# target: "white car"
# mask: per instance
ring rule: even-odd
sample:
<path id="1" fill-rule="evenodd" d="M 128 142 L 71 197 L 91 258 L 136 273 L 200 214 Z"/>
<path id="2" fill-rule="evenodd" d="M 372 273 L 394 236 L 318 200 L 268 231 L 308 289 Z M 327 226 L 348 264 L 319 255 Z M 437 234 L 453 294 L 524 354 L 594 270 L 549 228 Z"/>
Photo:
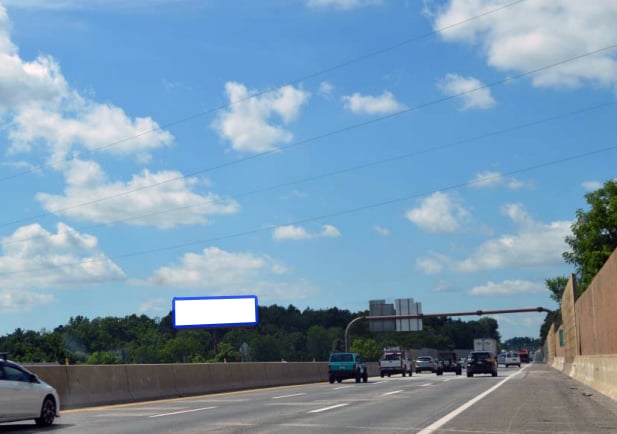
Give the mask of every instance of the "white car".
<path id="1" fill-rule="evenodd" d="M 520 369 L 521 363 L 519 353 L 514 351 L 510 351 L 505 354 L 503 365 L 504 364 L 506 368 L 510 366 L 518 366 Z"/>
<path id="2" fill-rule="evenodd" d="M 7 360 L 6 354 L 0 354 L 0 422 L 9 422 L 32 419 L 40 426 L 48 426 L 52 424 L 55 418 L 59 416 L 60 402 L 56 389 L 39 379 L 36 375 L 17 363 Z"/>

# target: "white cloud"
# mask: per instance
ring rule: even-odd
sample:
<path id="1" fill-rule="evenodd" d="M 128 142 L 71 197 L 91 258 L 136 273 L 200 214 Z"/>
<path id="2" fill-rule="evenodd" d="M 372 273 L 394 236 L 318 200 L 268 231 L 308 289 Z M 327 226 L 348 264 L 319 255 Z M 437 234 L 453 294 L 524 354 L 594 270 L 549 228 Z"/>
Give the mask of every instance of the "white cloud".
<path id="1" fill-rule="evenodd" d="M 147 314 L 151 316 L 156 316 L 162 314 L 167 314 L 171 308 L 169 299 L 161 297 L 147 300 L 140 304 L 138 311 L 143 314 Z"/>
<path id="2" fill-rule="evenodd" d="M 327 97 L 331 95 L 334 89 L 334 86 L 330 83 L 326 81 L 324 81 L 320 83 L 318 91 L 319 95 Z"/>
<path id="3" fill-rule="evenodd" d="M 205 224 L 209 215 L 232 214 L 238 212 L 239 206 L 233 199 L 224 199 L 214 194 L 210 193 L 204 195 L 192 192 L 200 183 L 199 179 L 183 177 L 181 173 L 173 171 L 165 171 L 153 173 L 147 170 L 134 176 L 127 182 L 110 182 L 98 163 L 90 161 L 72 160 L 66 164 L 65 175 L 67 186 L 63 195 L 56 195 L 45 193 L 37 193 L 36 198 L 48 212 L 81 220 L 109 224 L 120 221 L 124 223 L 143 226 L 149 224 L 163 229 L 185 224 Z"/>
<path id="4" fill-rule="evenodd" d="M 323 237 L 328 238 L 336 238 L 341 236 L 340 231 L 332 225 L 327 224 L 322 226 L 321 232 L 311 233 L 301 226 L 292 225 L 280 226 L 274 229 L 273 234 L 273 239 L 280 241 L 283 240 L 303 240 Z"/>
<path id="5" fill-rule="evenodd" d="M 442 255 L 437 254 L 432 252 L 430 257 L 417 258 L 416 263 L 416 268 L 420 270 L 424 273 L 428 275 L 439 274 L 445 267 L 445 263 L 448 263 L 447 258 Z"/>
<path id="6" fill-rule="evenodd" d="M 169 145 L 174 141 L 171 134 L 160 129 L 157 123 L 147 117 L 130 118 L 123 110 L 110 104 L 98 104 L 83 97 L 70 88 L 62 74 L 59 64 L 50 56 L 39 55 L 34 61 L 28 62 L 19 57 L 17 47 L 11 42 L 9 31 L 10 24 L 5 9 L 0 5 L 0 112 L 8 121 L 9 153 L 14 154 L 31 152 L 34 146 L 47 146 L 53 163 L 59 164 L 73 148 L 82 147 L 87 150 L 124 155 L 137 155 L 144 160 L 152 149 Z"/>
<path id="7" fill-rule="evenodd" d="M 571 234 L 570 227 L 572 222 L 566 221 L 557 221 L 546 224 L 535 221 L 524 209 L 521 205 L 507 205 L 502 211 L 515 223 L 520 227 L 517 234 L 507 234 L 495 239 L 489 240 L 483 243 L 467 258 L 452 265 L 455 270 L 466 272 L 472 272 L 481 270 L 511 267 L 525 267 L 556 264 L 560 264 L 563 260 L 561 254 L 568 249 L 564 240 L 566 236 Z"/>
<path id="8" fill-rule="evenodd" d="M 445 193 L 437 192 L 421 201 L 420 206 L 407 211 L 406 216 L 413 223 L 423 230 L 434 233 L 452 233 L 458 230 L 462 223 L 466 222 L 470 217 L 470 213 L 456 200 L 451 196 Z"/>
<path id="9" fill-rule="evenodd" d="M 341 97 L 345 108 L 355 114 L 379 114 L 383 115 L 397 112 L 408 108 L 403 104 L 398 102 L 392 93 L 388 91 L 384 91 L 384 93 L 379 96 L 363 95 L 357 92 L 351 95 Z"/>
<path id="10" fill-rule="evenodd" d="M 5 6 L 9 6 L 13 8 L 34 9 L 56 9 L 60 10 L 83 9 L 103 9 L 120 8 L 124 9 L 131 8 L 141 8 L 146 7 L 151 8 L 157 6 L 168 4 L 174 5 L 183 4 L 187 5 L 195 2 L 191 0 L 96 0 L 1 0 Z"/>
<path id="11" fill-rule="evenodd" d="M 492 96 L 489 88 L 483 87 L 483 83 L 477 79 L 472 77 L 465 77 L 455 74 L 447 74 L 437 85 L 443 93 L 448 96 L 455 96 L 463 102 L 461 110 L 482 109 L 492 108 L 495 104 L 495 100 Z"/>
<path id="12" fill-rule="evenodd" d="M 479 296 L 504 296 L 540 293 L 547 291 L 544 283 L 533 282 L 522 280 L 505 280 L 501 282 L 494 282 L 490 281 L 483 285 L 472 288 L 469 292 L 470 295 Z"/>
<path id="13" fill-rule="evenodd" d="M 272 119 L 276 114 L 281 120 L 283 125 L 287 125 L 298 117 L 300 109 L 309 99 L 309 93 L 289 85 L 281 87 L 277 90 L 259 95 L 257 91 L 247 89 L 244 85 L 234 82 L 228 82 L 225 86 L 227 96 L 230 102 L 229 108 L 223 111 L 212 124 L 212 128 L 217 132 L 222 139 L 230 141 L 233 149 L 242 152 L 258 153 L 276 150 L 278 145 L 290 142 L 293 137 L 292 133 L 281 126 L 274 124 Z"/>
<path id="14" fill-rule="evenodd" d="M 307 5 L 311 8 L 332 8 L 336 9 L 349 10 L 357 8 L 375 5 L 379 5 L 383 3 L 383 0 L 307 0 Z"/>
<path id="15" fill-rule="evenodd" d="M 387 228 L 377 225 L 375 225 L 374 228 L 375 231 L 380 235 L 384 237 L 386 237 L 390 236 L 390 230 Z"/>
<path id="16" fill-rule="evenodd" d="M 288 272 L 285 266 L 279 262 L 267 256 L 260 256 L 249 253 L 237 253 L 226 251 L 216 247 L 205 248 L 201 253 L 188 253 L 184 255 L 178 265 L 167 266 L 156 270 L 150 279 L 151 284 L 161 287 L 190 288 L 208 292 L 213 295 L 230 295 L 251 294 L 256 295 L 261 299 L 275 299 L 279 297 L 289 299 L 297 297 L 303 298 L 316 294 L 317 290 L 304 280 L 292 281 L 281 280 Z"/>
<path id="17" fill-rule="evenodd" d="M 603 187 L 603 183 L 599 181 L 586 181 L 582 183 L 582 185 L 583 189 L 588 192 L 592 192 L 599 189 Z"/>
<path id="18" fill-rule="evenodd" d="M 577 0 L 561 0 L 544 2 L 530 1 L 522 2 L 480 19 L 474 20 L 440 33 L 443 40 L 477 45 L 481 47 L 489 65 L 503 71 L 524 72 L 614 44 L 617 39 L 617 3 L 612 0 L 597 0 L 589 2 Z M 533 83 L 537 86 L 573 87 L 587 81 L 606 86 L 614 86 L 617 82 L 617 62 L 613 51 L 608 51 L 543 71 L 533 75 Z M 431 11 L 435 29 L 442 28 L 494 9 L 501 3 L 490 0 L 451 0 L 444 6 Z"/>
<path id="19" fill-rule="evenodd" d="M 518 190 L 527 187 L 532 187 L 531 183 L 522 181 L 512 177 L 507 178 L 497 171 L 484 171 L 476 174 L 474 178 L 470 182 L 470 186 L 476 188 L 489 188 L 504 185 L 511 190 Z"/>
<path id="20" fill-rule="evenodd" d="M 54 296 L 50 294 L 43 294 L 21 289 L 19 290 L 0 290 L 0 312 L 5 312 L 9 313 L 30 311 L 37 306 L 45 305 L 55 302 L 56 300 Z"/>
<path id="21" fill-rule="evenodd" d="M 417 268 L 427 274 L 437 274 L 447 268 L 452 271 L 465 272 L 474 272 L 492 269 L 500 269 L 512 267 L 530 267 L 561 264 L 563 260 L 561 254 L 568 249 L 564 240 L 566 236 L 571 234 L 569 221 L 557 221 L 545 224 L 534 220 L 521 204 L 511 204 L 502 207 L 502 213 L 518 226 L 518 231 L 514 234 L 505 234 L 497 238 L 487 240 L 481 244 L 466 258 L 462 260 L 456 260 L 444 255 L 431 252 L 430 256 L 415 260 Z"/>
<path id="22" fill-rule="evenodd" d="M 99 250 L 97 237 L 81 233 L 61 222 L 57 226 L 57 233 L 51 233 L 37 224 L 24 226 L 16 230 L 13 234 L 2 239 L 3 254 L 0 258 L 0 288 L 11 290 L 20 290 L 32 288 L 64 288 L 68 286 L 85 285 L 124 279 L 124 273 L 121 268 Z"/>

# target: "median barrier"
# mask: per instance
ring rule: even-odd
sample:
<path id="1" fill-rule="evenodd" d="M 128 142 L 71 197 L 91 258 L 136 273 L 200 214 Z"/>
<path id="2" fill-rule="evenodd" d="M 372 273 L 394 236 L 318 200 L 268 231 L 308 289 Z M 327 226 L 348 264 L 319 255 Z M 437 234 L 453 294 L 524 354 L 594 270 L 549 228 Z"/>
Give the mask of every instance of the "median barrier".
<path id="1" fill-rule="evenodd" d="M 126 366 L 122 365 L 76 365 L 67 367 L 68 387 L 68 393 L 61 401 L 61 405 L 67 408 L 82 406 L 91 406 L 132 401 L 134 399 L 129 390 L 126 372 Z"/>
<path id="2" fill-rule="evenodd" d="M 271 387 L 327 381 L 327 362 L 235 362 L 231 363 L 174 364 L 112 365 L 32 365 L 26 366 L 44 381 L 56 388 L 59 394 L 62 408 L 66 409 L 178 397 L 265 387 Z"/>
<path id="3" fill-rule="evenodd" d="M 173 366 L 172 364 L 145 364 L 141 365 L 124 365 L 126 370 L 126 380 L 131 398 L 136 401 L 154 399 L 174 397 L 178 396 L 175 384 Z"/>
<path id="4" fill-rule="evenodd" d="M 211 381 L 209 364 L 205 363 L 201 363 L 197 364 L 177 364 L 171 365 L 174 374 L 176 390 L 178 396 L 186 396 L 203 394 L 208 393 Z"/>

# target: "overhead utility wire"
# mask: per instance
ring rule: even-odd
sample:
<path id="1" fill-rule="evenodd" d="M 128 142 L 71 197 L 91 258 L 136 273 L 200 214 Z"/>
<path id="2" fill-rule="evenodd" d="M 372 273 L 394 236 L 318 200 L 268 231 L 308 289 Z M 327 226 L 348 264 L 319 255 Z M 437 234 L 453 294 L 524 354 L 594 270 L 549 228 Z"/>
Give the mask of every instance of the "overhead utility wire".
<path id="1" fill-rule="evenodd" d="M 137 251 L 105 258 L 93 258 L 66 264 L 28 269 L 16 271 L 0 272 L 0 276 L 37 272 L 93 263 L 105 262 L 109 260 L 113 261 L 183 248 L 195 245 L 200 245 L 257 234 L 272 230 L 281 225 L 267 225 L 239 232 L 167 246 Z M 368 210 L 404 202 L 433 194 L 437 192 L 456 190 L 475 185 L 478 181 L 472 180 L 449 185 L 440 188 L 373 203 L 361 206 L 305 218 L 286 223 L 286 225 L 298 225 L 357 213 Z M 612 151 L 617 149 L 617 144 L 606 147 L 536 164 L 529 166 L 505 172 L 499 175 L 487 176 L 485 180 L 499 179 L 503 176 L 514 175 L 564 163 Z"/>
<path id="2" fill-rule="evenodd" d="M 275 91 L 284 86 L 297 84 L 307 80 L 315 78 L 336 70 L 340 69 L 379 55 L 384 54 L 407 45 L 413 42 L 421 40 L 439 34 L 481 18 L 498 12 L 526 1 L 527 0 L 517 0 L 485 12 L 465 19 L 417 36 L 409 38 L 394 44 L 359 56 L 325 68 L 316 72 L 311 73 L 289 81 L 275 87 L 270 87 L 247 96 L 216 107 L 193 114 L 161 125 L 115 141 L 87 151 L 83 152 L 81 156 L 91 155 L 95 152 L 107 149 L 137 138 L 159 131 L 164 131 L 170 127 L 190 121 L 225 109 L 246 101 Z M 0 178 L 0 182 L 15 178 L 32 173 L 41 168 L 40 165 L 28 170 Z M 69 162 L 77 157 L 70 157 Z"/>
<path id="3" fill-rule="evenodd" d="M 482 90 L 491 88 L 518 80 L 522 78 L 584 58 L 617 48 L 617 43 L 608 46 L 581 54 L 531 70 L 478 86 L 468 90 L 433 100 L 389 114 L 351 125 L 289 144 L 273 150 L 266 151 L 242 158 L 230 161 L 204 169 L 171 178 L 134 189 L 70 206 L 53 210 L 33 216 L 0 224 L 1 228 L 61 213 L 73 209 L 132 194 L 136 192 L 147 190 L 162 185 L 194 176 L 211 172 L 273 154 L 322 139 L 377 123 L 392 118 L 464 96 Z"/>
<path id="4" fill-rule="evenodd" d="M 467 143 L 482 140 L 558 120 L 617 105 L 617 100 L 610 101 L 547 117 L 489 132 L 430 147 L 360 164 L 320 174 L 243 192 L 228 194 L 234 198 L 242 198 L 283 188 L 307 183 L 327 178 L 398 161 Z M 74 228 L 79 231 L 84 231 L 96 228 L 164 214 L 179 212 L 211 205 L 215 202 L 209 199 L 202 203 L 172 208 L 155 212 L 133 216 L 106 222 L 83 226 Z M 7 245 L 44 238 L 44 234 L 35 236 L 3 241 L 1 245 Z"/>

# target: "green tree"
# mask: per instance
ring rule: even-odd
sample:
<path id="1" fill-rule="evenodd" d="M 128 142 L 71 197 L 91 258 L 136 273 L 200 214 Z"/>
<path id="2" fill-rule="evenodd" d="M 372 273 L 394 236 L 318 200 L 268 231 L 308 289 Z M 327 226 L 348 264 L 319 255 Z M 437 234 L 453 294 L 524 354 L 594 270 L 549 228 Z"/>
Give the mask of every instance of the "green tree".
<path id="1" fill-rule="evenodd" d="M 353 340 L 350 346 L 351 352 L 355 352 L 360 354 L 362 358 L 366 361 L 378 361 L 381 354 L 381 349 L 379 345 L 375 339 L 358 338 Z"/>
<path id="2" fill-rule="evenodd" d="M 547 288 L 550 292 L 550 298 L 560 305 L 562 297 L 569 280 L 567 276 L 558 276 L 558 277 L 546 279 L 545 282 Z"/>
<path id="3" fill-rule="evenodd" d="M 606 182 L 602 188 L 586 194 L 585 198 L 590 207 L 588 211 L 578 209 L 576 213 L 576 221 L 571 225 L 572 235 L 565 238 L 566 243 L 570 246 L 571 251 L 562 253 L 565 261 L 575 266 L 579 295 L 588 287 L 592 280 L 611 254 L 617 247 L 617 180 L 613 179 Z"/>

